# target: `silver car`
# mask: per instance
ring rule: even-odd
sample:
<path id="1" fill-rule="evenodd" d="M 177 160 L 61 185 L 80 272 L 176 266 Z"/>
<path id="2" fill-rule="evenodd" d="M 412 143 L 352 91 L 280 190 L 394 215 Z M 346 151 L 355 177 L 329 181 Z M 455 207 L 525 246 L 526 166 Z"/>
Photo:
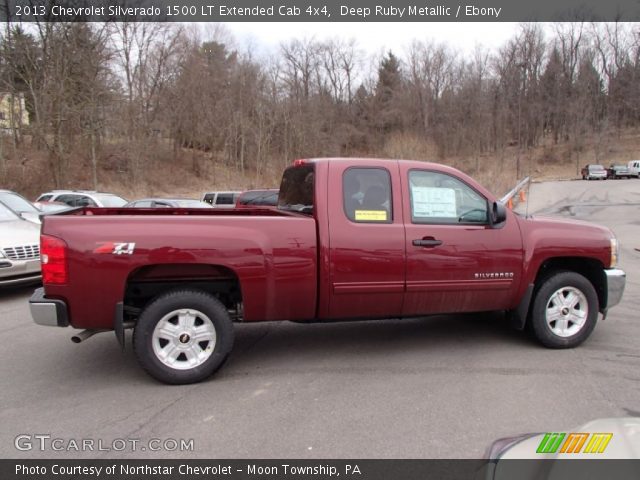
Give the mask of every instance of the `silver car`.
<path id="1" fill-rule="evenodd" d="M 25 198 L 15 192 L 7 190 L 0 190 L 0 202 L 24 219 L 40 225 L 40 216 L 43 212 L 41 211 Z"/>
<path id="2" fill-rule="evenodd" d="M 41 280 L 40 249 L 39 242 L 40 226 L 21 218 L 4 205 L 0 203 L 0 287 L 13 285 L 33 283 Z"/>

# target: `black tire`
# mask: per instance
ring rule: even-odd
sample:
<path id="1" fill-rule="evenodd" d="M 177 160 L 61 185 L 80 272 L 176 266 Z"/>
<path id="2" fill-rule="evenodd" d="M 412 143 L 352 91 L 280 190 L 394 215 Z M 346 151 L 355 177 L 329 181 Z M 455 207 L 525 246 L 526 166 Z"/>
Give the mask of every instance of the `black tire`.
<path id="1" fill-rule="evenodd" d="M 576 272 L 566 271 L 558 271 L 552 273 L 543 279 L 534 299 L 529 321 L 531 329 L 536 339 L 544 346 L 550 348 L 573 348 L 584 342 L 591 334 L 597 322 L 599 302 L 595 289 L 589 280 Z M 547 308 L 554 306 L 552 298 L 559 291 L 563 300 L 569 298 L 566 294 L 580 292 L 586 301 L 586 306 L 581 301 L 573 308 L 566 307 L 568 311 L 561 318 L 572 319 L 574 314 L 582 310 L 585 314 L 585 320 L 581 327 L 568 320 L 568 327 L 567 336 L 560 335 L 553 330 L 559 323 L 552 320 L 547 323 Z M 569 334 L 572 328 L 578 328 L 574 334 Z"/>
<path id="2" fill-rule="evenodd" d="M 234 330 L 232 322 L 224 305 L 217 299 L 211 295 L 201 291 L 185 289 L 165 293 L 152 300 L 141 314 L 136 324 L 133 337 L 134 350 L 139 363 L 146 372 L 157 380 L 169 384 L 184 384 L 195 383 L 207 378 L 222 366 L 231 351 L 234 341 Z M 178 352 L 180 348 L 188 348 L 190 352 L 200 352 L 205 358 L 197 365 L 189 368 L 186 353 L 179 353 L 173 361 L 179 368 L 173 368 L 162 361 L 153 348 L 161 349 L 170 342 L 162 338 L 154 338 L 154 332 L 159 322 L 170 323 L 180 329 L 178 310 L 183 310 L 185 314 L 195 316 L 191 329 L 186 332 L 193 334 L 193 339 L 181 332 L 172 342 L 179 347 L 174 347 L 173 351 Z M 196 330 L 204 325 L 210 331 L 213 324 L 215 341 L 195 341 Z"/>

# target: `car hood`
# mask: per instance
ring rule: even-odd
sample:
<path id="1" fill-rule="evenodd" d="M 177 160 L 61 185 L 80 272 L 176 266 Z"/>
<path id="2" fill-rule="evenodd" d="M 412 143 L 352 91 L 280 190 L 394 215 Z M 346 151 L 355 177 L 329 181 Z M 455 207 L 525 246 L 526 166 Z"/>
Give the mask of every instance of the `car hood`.
<path id="1" fill-rule="evenodd" d="M 526 222 L 530 222 L 530 226 L 541 227 L 547 226 L 552 228 L 567 227 L 581 229 L 587 229 L 591 231 L 601 231 L 607 238 L 611 238 L 613 235 L 612 231 L 607 227 L 590 222 L 575 219 L 551 217 L 547 217 L 543 215 L 531 215 L 526 217 L 521 217 Z M 568 211 L 569 213 L 574 214 L 573 210 L 581 208 L 578 204 L 577 206 L 568 206 L 563 209 Z M 561 210 L 558 214 L 563 212 Z"/>
<path id="2" fill-rule="evenodd" d="M 500 459 L 584 459 L 640 459 L 640 417 L 628 417 L 626 418 L 604 418 L 591 421 L 579 427 L 564 431 L 555 429 L 554 433 L 565 433 L 565 437 L 555 453 L 537 453 L 538 448 L 545 437 L 545 433 L 522 435 L 523 440 L 512 445 L 500 455 Z M 580 452 L 568 453 L 561 453 L 563 443 L 571 433 L 580 433 L 589 434 L 582 447 Z M 608 444 L 602 453 L 583 453 L 589 443 L 592 434 L 612 434 Z"/>
<path id="3" fill-rule="evenodd" d="M 25 220 L 11 220 L 13 221 L 0 222 L 0 248 L 14 247 L 24 245 L 39 244 L 40 226 Z"/>

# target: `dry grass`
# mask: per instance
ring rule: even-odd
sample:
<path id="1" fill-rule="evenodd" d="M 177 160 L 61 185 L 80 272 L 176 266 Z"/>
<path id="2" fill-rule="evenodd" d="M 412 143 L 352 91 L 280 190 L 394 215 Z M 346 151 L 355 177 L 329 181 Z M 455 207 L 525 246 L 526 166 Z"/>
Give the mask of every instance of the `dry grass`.
<path id="1" fill-rule="evenodd" d="M 138 198 L 146 196 L 177 196 L 197 198 L 206 190 L 240 190 L 278 186 L 283 164 L 283 159 L 273 159 L 259 176 L 252 168 L 242 172 L 212 154 L 188 149 L 173 150 L 169 143 L 156 142 L 128 149 L 118 144 L 103 145 L 99 160 L 98 189 L 117 193 L 127 198 Z M 558 145 L 546 143 L 537 148 L 521 151 L 516 147 L 509 147 L 498 154 L 472 155 L 438 158 L 436 147 L 422 138 L 406 134 L 392 135 L 379 152 L 371 152 L 369 156 L 434 161 L 456 167 L 473 177 L 499 196 L 509 190 L 520 178 L 529 175 L 535 180 L 578 178 L 580 166 L 589 163 L 600 163 L 607 166 L 613 163 L 627 163 L 630 159 L 640 158 L 640 131 L 630 130 L 619 134 L 615 132 L 587 139 L 578 147 L 566 144 Z M 17 190 L 29 198 L 35 198 L 39 193 L 54 188 L 54 181 L 49 169 L 46 153 L 24 146 L 14 150 L 8 138 L 2 138 L 2 154 L 0 162 L 0 187 Z M 71 167 L 65 170 L 65 180 L 61 188 L 92 189 L 90 161 L 86 154 L 72 153 L 65 159 Z M 519 173 L 517 167 L 518 157 L 520 161 Z"/>

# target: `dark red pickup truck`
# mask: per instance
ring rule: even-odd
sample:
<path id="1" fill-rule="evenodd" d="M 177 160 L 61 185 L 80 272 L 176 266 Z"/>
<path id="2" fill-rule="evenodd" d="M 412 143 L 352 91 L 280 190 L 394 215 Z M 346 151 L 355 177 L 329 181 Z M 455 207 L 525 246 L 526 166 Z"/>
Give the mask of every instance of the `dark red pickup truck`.
<path id="1" fill-rule="evenodd" d="M 300 159 L 284 172 L 277 209 L 207 210 L 85 208 L 46 217 L 42 225 L 41 248 L 44 289 L 37 289 L 30 301 L 32 317 L 37 324 L 87 329 L 75 337 L 77 342 L 98 331 L 113 330 L 122 344 L 125 329 L 134 327 L 133 344 L 140 363 L 150 375 L 169 384 L 201 381 L 220 367 L 232 349 L 234 337 L 233 321 L 250 322 L 283 320 L 312 321 L 409 317 L 456 312 L 508 311 L 518 329 L 529 325 L 537 339 L 548 348 L 576 347 L 591 334 L 598 317 L 621 300 L 626 274 L 617 268 L 617 242 L 610 229 L 576 221 L 522 217 L 505 208 L 493 195 L 465 174 L 445 166 L 424 162 L 369 159 Z"/>

